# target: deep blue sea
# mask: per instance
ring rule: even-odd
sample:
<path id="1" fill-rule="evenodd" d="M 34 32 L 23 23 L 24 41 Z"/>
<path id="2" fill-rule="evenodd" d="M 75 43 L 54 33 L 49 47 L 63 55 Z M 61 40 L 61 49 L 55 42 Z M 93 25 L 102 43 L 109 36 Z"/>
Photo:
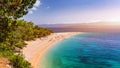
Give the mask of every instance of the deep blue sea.
<path id="1" fill-rule="evenodd" d="M 80 34 L 73 36 L 69 38 L 67 38 L 54 45 L 49 49 L 40 62 L 40 68 L 120 68 L 120 33 L 108 33 L 110 34 L 106 33 L 87 33 L 83 34 Z"/>

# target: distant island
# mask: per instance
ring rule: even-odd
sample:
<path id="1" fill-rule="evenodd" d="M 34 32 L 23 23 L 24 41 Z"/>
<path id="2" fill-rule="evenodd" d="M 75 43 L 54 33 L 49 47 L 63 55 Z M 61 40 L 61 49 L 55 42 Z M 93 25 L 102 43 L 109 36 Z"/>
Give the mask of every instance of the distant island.
<path id="1" fill-rule="evenodd" d="M 102 32 L 109 33 L 113 32 L 117 33 L 120 32 L 119 29 L 120 31 L 120 24 L 113 24 L 117 22 L 92 22 L 94 23 L 90 22 L 92 23 L 83 23 L 79 24 L 81 23 L 71 24 L 45 24 L 41 25 L 43 24 L 39 25 L 50 29 L 54 31 L 55 32 Z"/>

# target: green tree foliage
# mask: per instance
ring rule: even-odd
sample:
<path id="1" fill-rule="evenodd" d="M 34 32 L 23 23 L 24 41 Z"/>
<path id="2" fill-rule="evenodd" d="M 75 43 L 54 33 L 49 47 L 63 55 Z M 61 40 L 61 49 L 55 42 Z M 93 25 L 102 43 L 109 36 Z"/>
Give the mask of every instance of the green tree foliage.
<path id="1" fill-rule="evenodd" d="M 24 59 L 22 56 L 23 55 L 16 55 L 12 57 L 10 61 L 11 61 L 11 65 L 12 64 L 14 68 L 31 68 L 30 64 L 31 66 L 31 64 L 25 60 Z"/>
<path id="2" fill-rule="evenodd" d="M 23 20 L 18 20 L 17 23 L 18 28 L 15 30 L 19 33 L 22 32 L 21 35 L 22 40 L 31 40 L 35 37 L 33 35 L 34 33 L 34 29 L 33 31 L 34 25 L 32 22 L 27 22 Z M 26 34 L 27 34 L 27 35 L 26 36 Z"/>
<path id="3" fill-rule="evenodd" d="M 24 16 L 22 15 L 26 15 L 28 13 L 28 9 L 32 8 L 34 4 L 36 1 L 37 0 L 0 0 L 0 18 L 5 18 L 7 15 L 7 17 L 16 19 L 22 17 Z"/>
<path id="4" fill-rule="evenodd" d="M 34 28 L 34 34 L 35 38 L 43 37 L 51 34 L 52 32 L 53 34 L 53 31 L 46 28 L 40 27 L 36 25 Z"/>
<path id="5" fill-rule="evenodd" d="M 13 52 L 10 48 L 10 47 L 3 43 L 0 43 L 0 57 L 8 57 L 13 55 Z"/>
<path id="6" fill-rule="evenodd" d="M 1 42 L 5 41 L 8 36 L 13 30 L 14 29 L 16 24 L 16 20 L 15 19 L 22 17 L 24 17 L 22 16 L 27 14 L 29 9 L 33 7 L 33 6 L 36 1 L 37 0 L 0 0 L 0 33 L 1 31 L 0 36 L 0 42 Z M 10 20 L 11 19 L 13 20 Z M 9 22 L 10 21 L 12 22 Z"/>
<path id="7" fill-rule="evenodd" d="M 29 9 L 33 7 L 33 6 L 36 1 L 37 0 L 0 0 L 0 43 L 4 42 L 6 44 L 10 46 L 11 46 L 12 49 L 16 48 L 14 47 L 16 46 L 20 48 L 22 48 L 19 44 L 23 43 L 20 41 L 21 36 L 20 38 L 20 34 L 19 36 L 18 33 L 15 32 L 16 28 L 18 28 L 17 25 L 17 20 L 15 19 L 22 17 L 27 14 Z M 16 35 L 17 33 L 17 37 Z"/>
<path id="8" fill-rule="evenodd" d="M 46 28 L 41 27 L 37 26 L 36 26 L 31 22 L 27 22 L 23 20 L 17 20 L 16 23 L 16 27 L 18 28 L 13 29 L 15 30 L 9 33 L 8 32 L 8 36 L 4 42 L 4 44 L 7 44 L 5 45 L 10 46 L 10 47 L 13 51 L 16 47 L 21 49 L 25 46 L 25 42 L 23 41 L 27 41 L 35 39 L 33 38 L 38 38 L 46 36 L 52 34 L 50 33 L 54 33 L 52 31 Z"/>
<path id="9" fill-rule="evenodd" d="M 13 20 L 10 18 L 3 18 L 1 19 L 0 17 L 0 42 L 4 42 L 10 33 L 11 32 L 15 29 L 15 20 Z"/>
<path id="10" fill-rule="evenodd" d="M 15 33 L 20 33 L 21 37 L 22 40 L 26 40 L 27 42 L 28 40 L 33 40 L 34 38 L 40 38 L 41 37 L 49 35 L 54 32 L 53 31 L 46 28 L 40 27 L 40 26 L 36 26 L 36 25 L 34 25 L 32 22 L 27 22 L 23 20 L 19 20 L 17 21 L 17 26 L 19 27 L 17 28 Z M 21 32 L 21 33 L 20 32 Z"/>

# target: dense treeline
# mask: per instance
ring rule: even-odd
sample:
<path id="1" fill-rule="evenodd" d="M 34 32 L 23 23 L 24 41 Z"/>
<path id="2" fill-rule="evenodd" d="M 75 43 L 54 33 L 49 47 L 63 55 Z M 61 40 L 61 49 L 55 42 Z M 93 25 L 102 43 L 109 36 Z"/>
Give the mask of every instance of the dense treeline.
<path id="1" fill-rule="evenodd" d="M 46 36 L 52 33 L 52 31 L 46 28 L 40 27 L 36 25 L 34 26 L 35 25 L 31 22 L 27 22 L 23 20 L 18 20 L 17 23 L 18 28 L 17 29 L 18 32 L 23 32 L 21 34 L 23 35 L 21 35 L 23 40 L 34 40 L 32 39 L 37 38 L 41 37 Z M 27 35 L 26 36 L 26 34 L 27 34 Z"/>
<path id="2" fill-rule="evenodd" d="M 33 39 L 38 38 L 49 35 L 54 32 L 52 32 L 52 31 L 46 28 L 43 28 L 35 25 L 31 22 L 27 22 L 23 20 L 17 20 L 16 23 L 17 24 L 13 26 L 12 24 L 12 27 L 16 27 L 14 29 L 14 31 L 10 32 L 8 36 L 5 41 L 0 43 L 0 56 L 2 56 L 10 58 L 10 62 L 11 61 L 13 66 L 16 68 L 28 68 L 30 67 L 30 63 L 24 60 L 25 59 L 21 56 L 23 55 L 14 55 L 14 54 L 16 51 L 16 49 L 21 49 L 27 44 L 23 41 L 35 40 Z"/>

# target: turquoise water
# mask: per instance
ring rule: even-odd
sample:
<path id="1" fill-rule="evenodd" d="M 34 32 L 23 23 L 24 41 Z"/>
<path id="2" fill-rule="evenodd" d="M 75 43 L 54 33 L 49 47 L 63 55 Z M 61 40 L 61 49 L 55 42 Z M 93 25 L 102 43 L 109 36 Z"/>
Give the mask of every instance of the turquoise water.
<path id="1" fill-rule="evenodd" d="M 40 64 L 41 65 L 40 68 L 120 68 L 120 34 L 118 33 L 114 34 L 92 33 L 85 33 L 87 34 L 82 34 L 81 36 L 81 34 L 73 36 L 69 38 L 65 39 L 58 43 L 52 46 L 44 56 L 41 61 Z"/>

